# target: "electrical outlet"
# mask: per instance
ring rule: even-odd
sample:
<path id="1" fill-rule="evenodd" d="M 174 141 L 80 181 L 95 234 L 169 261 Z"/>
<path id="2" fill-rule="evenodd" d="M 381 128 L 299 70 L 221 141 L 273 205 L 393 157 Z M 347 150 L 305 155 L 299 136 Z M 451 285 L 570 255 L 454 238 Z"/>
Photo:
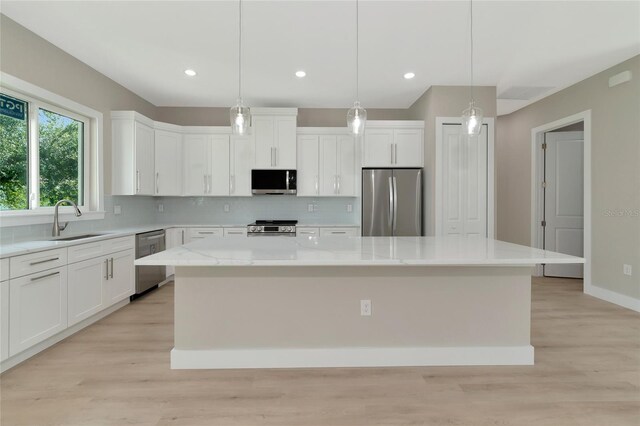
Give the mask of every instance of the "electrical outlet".
<path id="1" fill-rule="evenodd" d="M 360 301 L 361 307 L 361 316 L 371 316 L 372 312 L 372 307 L 371 300 L 362 300 Z"/>
<path id="2" fill-rule="evenodd" d="M 114 205 L 114 215 L 120 215 L 121 213 L 121 206 L 119 205 Z"/>
<path id="3" fill-rule="evenodd" d="M 229 204 L 224 204 L 224 212 L 228 212 L 230 211 L 230 207 Z"/>
<path id="4" fill-rule="evenodd" d="M 162 212 L 164 211 L 164 207 L 163 204 L 158 204 L 157 208 L 158 210 L 158 212 Z"/>
<path id="5" fill-rule="evenodd" d="M 314 205 L 310 203 L 309 205 L 308 203 L 308 212 L 313 212 L 314 210 Z"/>
<path id="6" fill-rule="evenodd" d="M 623 273 L 626 275 L 631 276 L 632 274 L 632 266 L 628 264 L 624 264 L 623 267 Z"/>
<path id="7" fill-rule="evenodd" d="M 316 211 L 318 211 L 318 206 L 317 204 L 313 204 L 313 209 L 314 213 Z"/>
<path id="8" fill-rule="evenodd" d="M 347 204 L 347 212 L 351 213 L 353 211 L 353 207 L 352 204 Z"/>

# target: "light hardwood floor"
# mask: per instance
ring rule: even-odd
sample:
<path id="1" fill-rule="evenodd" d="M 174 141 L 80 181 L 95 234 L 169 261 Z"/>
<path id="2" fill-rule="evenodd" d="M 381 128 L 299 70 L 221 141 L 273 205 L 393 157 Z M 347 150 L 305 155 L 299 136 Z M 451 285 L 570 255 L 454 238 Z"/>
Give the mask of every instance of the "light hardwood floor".
<path id="1" fill-rule="evenodd" d="M 163 287 L 0 376 L 1 425 L 117 425 L 134 424 L 157 425 L 441 425 L 562 426 L 585 425 L 609 426 L 640 425 L 640 314 L 581 294 L 581 281 L 554 279 L 534 279 L 532 311 L 532 342 L 536 350 L 536 366 L 510 367 L 463 367 L 186 371 L 169 369 L 169 353 L 172 343 L 173 287 L 169 285 Z"/>

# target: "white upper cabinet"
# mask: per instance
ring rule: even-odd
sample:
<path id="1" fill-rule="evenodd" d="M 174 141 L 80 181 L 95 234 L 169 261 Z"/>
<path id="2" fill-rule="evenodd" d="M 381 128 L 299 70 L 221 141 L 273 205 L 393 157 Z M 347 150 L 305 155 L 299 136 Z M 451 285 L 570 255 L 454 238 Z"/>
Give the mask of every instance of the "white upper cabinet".
<path id="1" fill-rule="evenodd" d="M 115 111 L 112 115 L 112 170 L 117 171 L 112 174 L 112 195 L 155 195 L 154 154 L 154 133 L 152 121 L 136 113 Z"/>
<path id="2" fill-rule="evenodd" d="M 306 134 L 307 131 L 320 130 L 316 129 L 311 130 L 307 129 L 304 134 L 298 135 L 298 187 L 297 196 L 356 196 L 356 175 L 356 144 L 354 138 L 348 135 L 324 134 Z"/>
<path id="3" fill-rule="evenodd" d="M 319 135 L 299 135 L 297 139 L 297 196 L 315 196 L 320 195 L 319 181 L 320 177 L 319 168 Z"/>
<path id="4" fill-rule="evenodd" d="M 254 164 L 253 140 L 248 136 L 238 136 L 232 135 L 230 139 L 229 152 L 230 150 L 229 165 L 230 172 L 229 181 L 229 195 L 234 196 L 251 196 L 251 170 Z"/>
<path id="5" fill-rule="evenodd" d="M 184 195 L 213 196 L 229 195 L 229 135 L 188 134 L 184 136 L 183 156 Z"/>
<path id="6" fill-rule="evenodd" d="M 424 122 L 420 121 L 369 121 L 365 132 L 363 144 L 363 167 L 423 167 Z"/>
<path id="7" fill-rule="evenodd" d="M 297 109 L 293 108 L 254 108 L 252 111 L 252 129 L 255 147 L 255 169 L 296 169 L 296 123 Z"/>
<path id="8" fill-rule="evenodd" d="M 172 196 L 181 195 L 182 191 L 182 137 L 181 133 L 162 130 L 155 130 L 155 195 Z"/>

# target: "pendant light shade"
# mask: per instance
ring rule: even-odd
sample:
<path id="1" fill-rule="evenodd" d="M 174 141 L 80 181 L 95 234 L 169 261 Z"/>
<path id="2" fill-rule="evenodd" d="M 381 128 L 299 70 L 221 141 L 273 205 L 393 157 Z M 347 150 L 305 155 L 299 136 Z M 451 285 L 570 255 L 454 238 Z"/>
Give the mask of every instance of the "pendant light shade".
<path id="1" fill-rule="evenodd" d="M 473 100 L 470 103 L 468 108 L 463 111 L 462 118 L 462 125 L 464 134 L 471 136 L 478 136 L 481 130 L 483 121 L 483 113 L 482 109 L 476 106 Z"/>
<path id="2" fill-rule="evenodd" d="M 462 120 L 463 134 L 469 136 L 479 136 L 483 122 L 483 113 L 482 109 L 476 106 L 473 94 L 473 0 L 470 0 L 470 100 L 469 107 L 462 112 Z"/>
<path id="3" fill-rule="evenodd" d="M 348 110 L 347 117 L 347 126 L 351 134 L 358 137 L 364 134 L 364 132 L 367 115 L 366 109 L 362 108 L 358 99 L 359 97 L 359 5 L 358 0 L 356 0 L 356 100 L 352 108 Z"/>
<path id="4" fill-rule="evenodd" d="M 239 50 L 238 59 L 238 97 L 236 105 L 230 109 L 230 121 L 232 134 L 237 135 L 244 135 L 248 133 L 251 122 L 250 108 L 245 106 L 244 105 L 242 99 L 242 0 L 239 0 L 239 39 L 238 46 Z"/>
<path id="5" fill-rule="evenodd" d="M 363 135 L 367 117 L 367 113 L 365 109 L 360 106 L 360 101 L 355 101 L 353 107 L 348 110 L 347 117 L 347 124 L 349 128 L 351 135 L 358 136 Z"/>
<path id="6" fill-rule="evenodd" d="M 236 105 L 230 109 L 230 117 L 232 134 L 238 135 L 242 135 L 247 134 L 250 126 L 251 122 L 250 108 L 243 105 L 242 99 L 239 98 Z"/>

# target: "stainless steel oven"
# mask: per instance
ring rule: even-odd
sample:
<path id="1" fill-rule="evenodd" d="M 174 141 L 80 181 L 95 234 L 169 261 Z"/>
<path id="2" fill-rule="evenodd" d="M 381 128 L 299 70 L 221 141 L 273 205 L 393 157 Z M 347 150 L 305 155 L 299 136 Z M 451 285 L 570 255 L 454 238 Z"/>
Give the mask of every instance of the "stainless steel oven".
<path id="1" fill-rule="evenodd" d="M 257 221 L 247 226 L 247 236 L 296 236 L 296 228 L 297 220 L 257 220 Z"/>

